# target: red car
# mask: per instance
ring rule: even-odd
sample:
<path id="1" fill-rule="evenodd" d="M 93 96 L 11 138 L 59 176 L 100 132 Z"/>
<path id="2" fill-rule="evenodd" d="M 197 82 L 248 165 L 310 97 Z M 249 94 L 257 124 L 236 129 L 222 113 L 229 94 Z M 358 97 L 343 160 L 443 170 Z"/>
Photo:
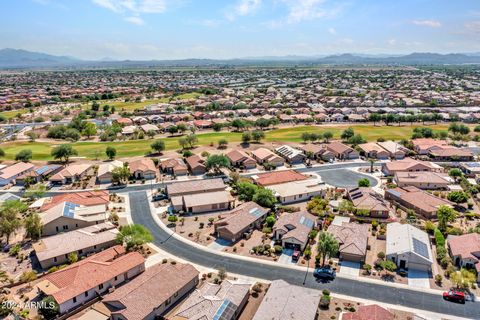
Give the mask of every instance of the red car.
<path id="1" fill-rule="evenodd" d="M 465 303 L 465 294 L 462 292 L 453 290 L 449 290 L 451 291 L 443 292 L 443 298 L 446 300 L 462 303 Z"/>
<path id="2" fill-rule="evenodd" d="M 300 251 L 296 250 L 295 250 L 292 256 L 292 261 L 296 262 L 296 260 L 297 262 L 300 256 Z"/>

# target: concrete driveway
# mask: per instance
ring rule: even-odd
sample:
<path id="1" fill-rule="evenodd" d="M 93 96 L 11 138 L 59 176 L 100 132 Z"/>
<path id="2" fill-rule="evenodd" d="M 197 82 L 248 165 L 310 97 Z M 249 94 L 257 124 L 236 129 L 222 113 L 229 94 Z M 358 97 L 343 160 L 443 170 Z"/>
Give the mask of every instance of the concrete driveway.
<path id="1" fill-rule="evenodd" d="M 358 277 L 359 275 L 361 266 L 359 262 L 343 261 L 342 260 L 340 269 L 339 274 L 343 275 L 350 276 Z"/>
<path id="2" fill-rule="evenodd" d="M 283 251 L 278 260 L 279 263 L 283 264 L 292 265 L 296 265 L 296 263 L 292 261 L 292 257 L 294 250 L 292 249 L 283 249 Z"/>
<path id="3" fill-rule="evenodd" d="M 425 271 L 413 270 L 409 270 L 408 273 L 408 285 L 413 287 L 426 288 L 430 288 L 430 285 L 429 278 L 430 280 L 429 273 Z"/>
<path id="4" fill-rule="evenodd" d="M 222 239 L 216 239 L 215 241 L 208 245 L 208 247 L 214 250 L 223 251 L 223 249 L 224 249 L 231 246 L 232 243 L 229 241 Z"/>

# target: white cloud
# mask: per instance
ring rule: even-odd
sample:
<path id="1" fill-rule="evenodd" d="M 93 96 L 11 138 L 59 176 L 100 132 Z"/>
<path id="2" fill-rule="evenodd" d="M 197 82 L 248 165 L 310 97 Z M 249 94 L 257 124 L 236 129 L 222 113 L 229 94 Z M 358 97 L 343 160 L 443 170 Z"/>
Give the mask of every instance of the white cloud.
<path id="1" fill-rule="evenodd" d="M 337 35 L 335 34 L 337 33 L 335 28 L 332 27 L 328 29 L 328 32 L 333 35 Z"/>
<path id="2" fill-rule="evenodd" d="M 199 24 L 205 27 L 209 27 L 213 28 L 219 26 L 221 22 L 218 20 L 210 19 L 200 20 Z"/>
<path id="3" fill-rule="evenodd" d="M 436 20 L 413 20 L 412 23 L 416 25 L 429 27 L 434 28 L 438 28 L 442 26 L 441 22 L 440 22 Z"/>
<path id="4" fill-rule="evenodd" d="M 224 15 L 228 20 L 233 21 L 238 16 L 246 16 L 250 15 L 254 13 L 258 10 L 262 3 L 262 0 L 240 0 L 232 7 L 227 8 L 228 12 Z"/>
<path id="5" fill-rule="evenodd" d="M 388 45 L 393 46 L 395 46 L 397 44 L 397 40 L 395 39 L 390 39 L 387 41 Z"/>
<path id="6" fill-rule="evenodd" d="M 145 23 L 140 17 L 136 16 L 131 16 L 129 17 L 123 18 L 127 21 L 133 24 L 138 25 L 144 25 Z"/>

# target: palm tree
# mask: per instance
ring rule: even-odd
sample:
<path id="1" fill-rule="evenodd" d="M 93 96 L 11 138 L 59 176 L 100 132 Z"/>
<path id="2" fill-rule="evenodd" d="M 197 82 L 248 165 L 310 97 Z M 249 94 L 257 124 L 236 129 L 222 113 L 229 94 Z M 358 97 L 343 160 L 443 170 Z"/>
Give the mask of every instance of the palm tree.
<path id="1" fill-rule="evenodd" d="M 324 231 L 320 233 L 320 234 L 317 247 L 318 248 L 318 252 L 322 260 L 322 265 L 326 265 L 325 264 L 326 259 L 332 257 L 337 254 L 337 253 L 339 249 L 339 244 L 338 242 L 333 235 L 327 232 Z"/>

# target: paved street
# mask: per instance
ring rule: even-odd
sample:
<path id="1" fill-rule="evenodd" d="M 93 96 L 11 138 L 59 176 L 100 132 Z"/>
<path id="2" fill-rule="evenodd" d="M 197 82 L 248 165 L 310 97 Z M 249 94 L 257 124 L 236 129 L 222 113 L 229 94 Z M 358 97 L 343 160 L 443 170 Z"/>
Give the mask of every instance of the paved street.
<path id="1" fill-rule="evenodd" d="M 232 273 L 269 280 L 282 279 L 296 285 L 302 285 L 306 274 L 305 272 L 284 267 L 266 266 L 260 262 L 246 261 L 238 259 L 233 255 L 229 257 L 206 251 L 187 244 L 177 239 L 158 226 L 151 215 L 147 196 L 145 192 L 130 192 L 129 196 L 133 222 L 146 226 L 151 232 L 154 237 L 154 243 L 162 249 L 190 262 L 207 267 L 217 269 L 221 267 Z M 412 290 L 392 287 L 345 278 L 338 278 L 330 283 L 320 283 L 315 280 L 311 273 L 306 276 L 305 286 L 317 289 L 328 289 L 335 293 L 376 301 L 404 306 L 443 314 L 447 314 L 474 319 L 480 319 L 480 303 L 468 302 L 464 305 L 443 301 L 440 293 L 436 294 L 424 293 Z"/>

